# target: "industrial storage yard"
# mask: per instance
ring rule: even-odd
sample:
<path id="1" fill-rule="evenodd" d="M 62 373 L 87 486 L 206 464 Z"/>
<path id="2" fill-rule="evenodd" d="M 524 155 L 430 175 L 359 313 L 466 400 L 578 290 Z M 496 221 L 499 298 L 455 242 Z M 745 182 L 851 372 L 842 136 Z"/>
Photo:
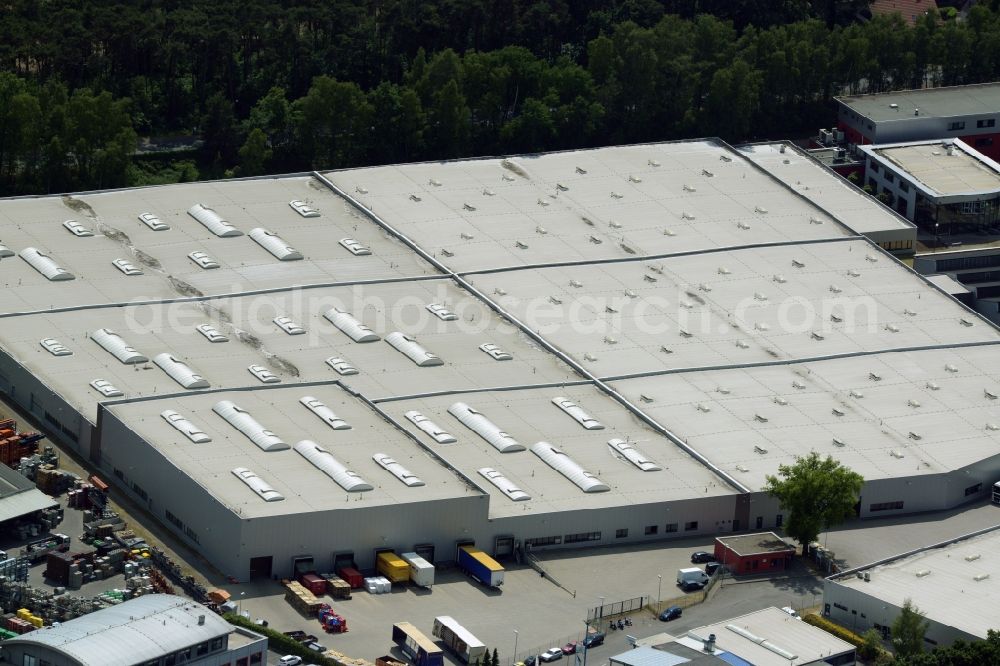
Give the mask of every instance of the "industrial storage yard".
<path id="1" fill-rule="evenodd" d="M 1000 379 L 991 362 L 1000 340 L 996 327 L 903 265 L 891 253 L 913 248 L 914 226 L 811 163 L 803 168 L 808 187 L 786 173 L 790 162 L 807 159 L 780 143 L 732 149 L 717 139 L 506 158 L 395 166 L 0 202 L 0 238 L 13 255 L 0 261 L 0 391 L 220 572 L 264 596 L 299 566 L 330 573 L 345 561 L 369 573 L 380 551 L 416 552 L 440 567 L 435 590 L 351 600 L 386 639 L 399 608 L 425 629 L 430 617 L 482 603 L 491 613 L 517 611 L 519 595 L 576 592 L 537 584 L 527 562 L 563 548 L 641 546 L 675 535 L 706 549 L 717 534 L 781 528 L 781 508 L 761 490 L 767 474 L 813 450 L 863 472 L 862 518 L 948 509 L 985 497 L 1000 471 L 1000 422 L 994 415 Z M 473 544 L 512 567 L 503 592 L 470 586 L 453 566 L 459 544 Z M 597 600 L 561 596 L 550 604 L 584 618 Z M 362 639 L 347 635 L 341 642 L 361 658 Z M 152 212 L 168 229 L 155 230 L 139 216 Z M 557 620 L 559 636 L 582 629 Z"/>

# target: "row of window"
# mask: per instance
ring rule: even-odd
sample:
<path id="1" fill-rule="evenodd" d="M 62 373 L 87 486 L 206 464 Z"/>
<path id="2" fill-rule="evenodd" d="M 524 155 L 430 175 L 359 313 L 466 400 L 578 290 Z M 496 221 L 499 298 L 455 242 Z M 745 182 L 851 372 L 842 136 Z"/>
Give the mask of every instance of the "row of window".
<path id="1" fill-rule="evenodd" d="M 196 543 L 200 543 L 196 532 L 191 528 L 187 526 L 169 510 L 165 510 L 165 515 L 168 521 L 180 530 Z"/>
<path id="2" fill-rule="evenodd" d="M 590 532 L 525 539 L 525 545 L 529 547 L 538 547 L 592 541 L 600 541 L 603 535 L 600 531 Z M 659 525 L 649 525 L 644 528 L 644 536 L 651 536 L 659 534 Z M 699 527 L 699 521 L 688 521 L 683 524 L 683 531 L 696 531 Z M 679 531 L 679 523 L 669 523 L 664 526 L 664 533 L 675 533 Z M 629 528 L 618 528 L 615 533 L 615 539 L 627 538 L 629 534 Z M 176 525 L 184 530 L 182 523 L 167 510 L 167 518 Z M 777 527 L 781 527 L 783 523 L 783 515 L 777 513 L 775 523 Z M 763 517 L 758 517 L 756 523 L 757 529 L 762 529 Z M 739 522 L 734 520 L 733 529 L 738 530 Z M 196 540 L 196 536 L 190 535 Z"/>
<path id="3" fill-rule="evenodd" d="M 875 512 L 891 510 L 902 510 L 904 506 L 904 501 L 897 501 L 893 502 L 876 503 L 870 504 L 869 512 Z"/>
<path id="4" fill-rule="evenodd" d="M 990 128 L 994 127 L 996 122 L 995 119 L 989 118 L 991 119 L 982 119 L 977 121 L 976 128 Z M 948 124 L 948 131 L 955 131 L 964 130 L 966 126 L 965 121 L 954 121 Z"/>
<path id="5" fill-rule="evenodd" d="M 881 247 L 888 250 L 892 250 L 913 249 L 913 240 L 896 240 L 894 241 L 885 242 L 880 244 Z"/>

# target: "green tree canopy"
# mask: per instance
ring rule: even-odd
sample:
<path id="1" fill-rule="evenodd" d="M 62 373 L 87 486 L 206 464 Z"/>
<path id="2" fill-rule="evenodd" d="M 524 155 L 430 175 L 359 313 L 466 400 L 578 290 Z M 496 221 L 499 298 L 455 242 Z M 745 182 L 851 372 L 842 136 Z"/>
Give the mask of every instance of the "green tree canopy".
<path id="1" fill-rule="evenodd" d="M 864 481 L 863 477 L 828 456 L 823 460 L 815 451 L 804 457 L 798 457 L 793 465 L 780 465 L 778 476 L 768 475 L 764 491 L 779 500 L 781 507 L 789 513 L 784 525 L 785 532 L 797 540 L 802 546 L 804 553 L 809 543 L 816 540 L 820 532 L 842 522 L 855 514 L 854 506 L 858 500 Z"/>
<path id="2" fill-rule="evenodd" d="M 897 656 L 905 658 L 923 653 L 924 638 L 929 622 L 924 618 L 924 614 L 912 603 L 911 599 L 906 599 L 901 612 L 891 624 L 891 642 Z"/>

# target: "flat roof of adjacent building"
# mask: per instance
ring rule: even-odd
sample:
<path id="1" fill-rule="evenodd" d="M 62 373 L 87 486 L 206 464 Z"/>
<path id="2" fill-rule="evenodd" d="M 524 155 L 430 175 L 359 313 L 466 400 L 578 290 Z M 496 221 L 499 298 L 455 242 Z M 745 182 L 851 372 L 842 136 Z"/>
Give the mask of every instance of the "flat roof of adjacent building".
<path id="1" fill-rule="evenodd" d="M 810 154 L 787 142 L 766 143 L 741 145 L 737 149 L 755 163 L 799 193 L 813 201 L 860 235 L 908 230 L 912 231 L 915 241 L 916 229 L 913 224 L 833 171 L 825 167 Z"/>
<path id="2" fill-rule="evenodd" d="M 988 345 L 886 353 L 756 367 L 673 373 L 616 381 L 610 384 L 689 445 L 747 487 L 758 490 L 766 484 L 766 475 L 812 451 L 833 457 L 851 469 L 862 470 L 868 480 L 954 471 L 995 455 L 1000 445 L 1000 423 L 995 396 L 1000 395 L 1000 373 L 995 362 L 999 347 Z"/>
<path id="3" fill-rule="evenodd" d="M 742 556 L 790 551 L 795 552 L 795 547 L 790 545 L 773 532 L 760 533 L 722 537 L 716 537 L 716 540 L 737 555 Z"/>
<path id="4" fill-rule="evenodd" d="M 8 644 L 38 645 L 47 647 L 80 663 L 113 666 L 124 666 L 152 661 L 181 650 L 231 633 L 235 628 L 219 616 L 205 607 L 188 599 L 168 594 L 151 594 L 138 597 L 61 623 L 9 639 Z"/>
<path id="5" fill-rule="evenodd" d="M 830 657 L 855 651 L 854 646 L 821 629 L 793 617 L 774 607 L 769 607 L 741 616 L 695 628 L 676 642 L 700 651 L 704 646 L 703 640 L 715 633 L 715 652 L 728 652 L 755 666 L 796 666 L 802 664 L 820 663 Z"/>
<path id="6" fill-rule="evenodd" d="M 380 402 L 379 406 L 396 421 L 419 438 L 456 469 L 473 478 L 491 495 L 490 518 L 596 508 L 626 506 L 734 493 L 729 486 L 662 435 L 638 420 L 618 403 L 590 384 L 575 386 L 468 393 L 428 397 L 415 400 Z M 567 454 L 575 462 L 611 488 L 609 492 L 586 493 L 529 450 L 538 441 L 549 442 Z M 525 451 L 502 454 L 449 413 L 448 408 L 457 401 L 466 403 L 526 447 Z M 405 418 L 406 412 L 416 410 L 456 438 L 456 443 L 438 444 Z M 486 467 L 495 469 L 532 498 L 516 502 L 477 472 Z M 624 439 L 661 469 L 645 472 L 608 445 L 610 439 Z M 598 430 L 588 430 L 552 402 L 555 397 L 568 398 L 605 427 Z"/>
<path id="7" fill-rule="evenodd" d="M 943 291 L 953 296 L 971 293 L 967 287 L 950 276 L 945 274 L 933 274 L 924 276 L 927 281 L 939 288 Z"/>
<path id="8" fill-rule="evenodd" d="M 908 599 L 930 620 L 985 639 L 989 630 L 996 628 L 996 615 L 982 609 L 994 608 L 1000 593 L 1000 529 L 994 528 L 987 533 L 944 545 L 934 545 L 913 554 L 903 555 L 890 561 L 859 569 L 869 574 L 869 580 L 855 577 L 852 573 L 828 579 L 828 583 L 850 588 L 901 608 Z"/>
<path id="9" fill-rule="evenodd" d="M 960 195 L 997 195 L 1000 191 L 1000 165 L 980 153 L 958 139 L 949 139 L 944 141 L 930 141 L 864 146 L 859 147 L 862 151 L 908 176 L 918 188 L 934 198 Z"/>
<path id="10" fill-rule="evenodd" d="M 838 101 L 854 111 L 876 122 L 913 119 L 915 109 L 919 109 L 919 118 L 946 118 L 981 115 L 996 115 L 1000 110 L 1000 82 L 958 86 L 897 91 L 874 94 L 836 97 Z"/>
<path id="11" fill-rule="evenodd" d="M 325 177 L 455 272 L 571 261 L 588 261 L 712 249 L 751 244 L 841 238 L 852 232 L 829 218 L 828 214 L 747 159 L 745 155 L 714 139 L 671 143 L 624 146 L 526 156 L 386 166 L 330 172 Z M 810 218 L 825 219 L 826 224 L 811 224 Z"/>
<path id="12" fill-rule="evenodd" d="M 225 399 L 233 402 L 291 447 L 303 440 L 312 440 L 331 453 L 335 459 L 373 486 L 373 490 L 352 494 L 351 498 L 369 506 L 385 506 L 468 496 L 471 486 L 378 413 L 337 384 L 317 386 L 293 386 L 247 391 L 226 391 L 115 404 L 106 407 L 167 460 L 243 519 L 346 508 L 347 491 L 294 450 L 264 451 L 212 410 L 215 404 Z M 210 443 L 194 444 L 160 416 L 166 408 L 177 411 L 213 439 Z M 233 468 L 248 468 L 285 498 L 279 501 L 265 501 L 232 473 Z M 375 453 L 386 453 L 422 480 L 425 485 L 410 488 L 373 460 Z M 352 428 L 335 431 L 298 401 L 305 396 L 316 397 Z"/>

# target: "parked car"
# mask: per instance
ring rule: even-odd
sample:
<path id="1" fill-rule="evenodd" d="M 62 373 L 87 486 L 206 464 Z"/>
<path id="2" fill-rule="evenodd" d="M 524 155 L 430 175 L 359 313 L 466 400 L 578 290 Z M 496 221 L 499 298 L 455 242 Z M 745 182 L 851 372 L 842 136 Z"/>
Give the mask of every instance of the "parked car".
<path id="1" fill-rule="evenodd" d="M 596 646 L 603 645 L 605 639 L 605 635 L 602 631 L 594 634 L 590 634 L 583 639 L 582 645 L 588 649 Z"/>
<path id="2" fill-rule="evenodd" d="M 564 655 L 572 655 L 576 653 L 579 644 L 575 641 L 571 641 L 566 644 L 561 648 Z"/>
<path id="3" fill-rule="evenodd" d="M 539 657 L 540 661 L 548 663 L 561 659 L 563 655 L 562 649 L 557 647 L 553 647 L 543 653 Z"/>
<path id="4" fill-rule="evenodd" d="M 671 606 L 662 611 L 659 616 L 659 620 L 664 622 L 673 620 L 682 617 L 682 609 L 678 606 Z"/>
<path id="5" fill-rule="evenodd" d="M 798 620 L 802 619 L 799 613 L 794 609 L 790 607 L 782 607 L 781 610 L 790 616 Z"/>
<path id="6" fill-rule="evenodd" d="M 536 657 L 534 656 L 529 656 L 522 662 L 524 666 L 535 666 L 536 662 Z"/>
<path id="7" fill-rule="evenodd" d="M 715 562 L 716 560 L 713 554 L 703 551 L 695 551 L 691 556 L 691 563 L 700 563 Z"/>
<path id="8" fill-rule="evenodd" d="M 281 666 L 298 666 L 303 663 L 303 659 L 296 655 L 284 655 L 279 659 L 278 664 Z"/>
<path id="9" fill-rule="evenodd" d="M 723 566 L 717 562 L 710 562 L 705 564 L 705 570 L 706 574 L 710 575 L 714 575 L 716 571 L 720 569 Z"/>

